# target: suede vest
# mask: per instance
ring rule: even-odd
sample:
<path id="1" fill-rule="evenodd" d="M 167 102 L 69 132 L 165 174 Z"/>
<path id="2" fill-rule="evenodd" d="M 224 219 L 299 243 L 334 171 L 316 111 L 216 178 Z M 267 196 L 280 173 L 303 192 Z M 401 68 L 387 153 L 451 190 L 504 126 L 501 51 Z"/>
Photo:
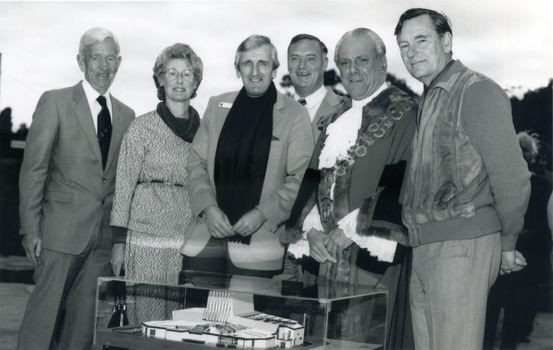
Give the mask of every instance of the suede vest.
<path id="1" fill-rule="evenodd" d="M 483 160 L 471 142 L 462 124 L 461 114 L 466 90 L 473 84 L 488 78 L 465 67 L 461 71 L 453 73 L 446 81 L 439 82 L 428 90 L 419 109 L 419 125 L 413 141 L 412 160 L 408 175 L 408 182 L 403 212 L 404 222 L 409 230 L 411 246 L 446 240 L 475 238 L 500 231 L 501 225 L 494 207 L 494 202 Z"/>

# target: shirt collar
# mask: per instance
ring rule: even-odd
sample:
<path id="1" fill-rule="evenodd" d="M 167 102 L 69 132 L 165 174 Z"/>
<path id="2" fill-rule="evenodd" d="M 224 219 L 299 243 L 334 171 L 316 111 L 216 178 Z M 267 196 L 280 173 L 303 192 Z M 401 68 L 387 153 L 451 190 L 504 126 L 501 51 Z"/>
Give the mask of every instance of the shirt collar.
<path id="1" fill-rule="evenodd" d="M 101 95 L 97 92 L 97 91 L 93 89 L 89 82 L 87 80 L 83 80 L 82 86 L 92 113 L 93 116 L 97 113 L 94 113 L 97 108 L 96 103 L 97 103 L 99 107 L 99 104 L 96 99 Z M 104 95 L 106 98 L 108 110 L 110 110 L 110 114 L 112 109 L 111 106 L 111 97 L 110 93 L 108 89 Z"/>
<path id="2" fill-rule="evenodd" d="M 352 106 L 354 107 L 359 106 L 363 107 L 369 103 L 377 96 L 386 89 L 389 87 L 385 81 L 373 94 L 368 97 L 364 99 L 359 101 L 355 100 L 352 99 Z"/>
<path id="3" fill-rule="evenodd" d="M 450 79 L 455 75 L 456 75 L 466 68 L 459 60 L 451 60 L 438 75 L 431 83 L 428 87 L 425 86 L 424 90 L 425 94 L 428 90 L 435 88 L 441 88 L 447 91 L 449 91 L 456 79 Z"/>
<path id="4" fill-rule="evenodd" d="M 322 85 L 320 85 L 322 86 L 310 95 L 304 98 L 306 102 L 306 106 L 307 108 L 311 108 L 316 105 L 323 100 L 327 92 L 326 86 Z M 298 101 L 299 99 L 303 99 L 299 95 L 295 94 L 295 100 Z"/>

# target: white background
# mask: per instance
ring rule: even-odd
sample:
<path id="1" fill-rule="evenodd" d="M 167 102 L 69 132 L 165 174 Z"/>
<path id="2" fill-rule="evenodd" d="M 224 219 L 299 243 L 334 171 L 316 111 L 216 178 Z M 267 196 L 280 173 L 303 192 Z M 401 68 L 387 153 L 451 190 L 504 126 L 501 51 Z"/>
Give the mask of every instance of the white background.
<path id="1" fill-rule="evenodd" d="M 412 90 L 421 93 L 422 85 L 410 77 L 401 60 L 393 32 L 400 15 L 411 7 L 424 7 L 444 12 L 452 21 L 454 58 L 460 59 L 465 65 L 490 77 L 505 89 L 513 86 L 533 89 L 547 85 L 553 74 L 553 0 L 413 1 L 367 1 L 248 1 L 114 2 L 0 2 L 0 51 L 2 55 L 0 86 L 0 110 L 11 106 L 14 131 L 23 123 L 29 125 L 39 97 L 46 90 L 71 86 L 83 78 L 76 61 L 80 37 L 88 29 L 98 26 L 109 28 L 117 37 L 121 47 L 122 64 L 111 90 L 113 94 L 136 111 L 137 115 L 153 110 L 158 102 L 152 76 L 152 69 L 156 58 L 164 48 L 178 42 L 189 44 L 204 61 L 204 79 L 192 104 L 202 113 L 210 96 L 241 88 L 241 82 L 236 76 L 233 65 L 235 51 L 240 42 L 253 33 L 269 36 L 279 51 L 280 68 L 275 82 L 278 88 L 282 76 L 287 73 L 286 52 L 290 40 L 295 34 L 306 33 L 319 37 L 329 48 L 329 68 L 335 68 L 333 61 L 335 44 L 345 32 L 358 27 L 369 27 L 382 37 L 387 47 L 389 72 L 406 81 Z"/>

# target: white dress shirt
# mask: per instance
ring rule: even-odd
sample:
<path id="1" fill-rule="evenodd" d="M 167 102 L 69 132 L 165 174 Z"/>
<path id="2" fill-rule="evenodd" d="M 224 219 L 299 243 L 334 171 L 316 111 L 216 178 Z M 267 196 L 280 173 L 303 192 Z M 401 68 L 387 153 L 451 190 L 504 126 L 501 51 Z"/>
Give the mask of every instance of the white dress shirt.
<path id="1" fill-rule="evenodd" d="M 306 101 L 305 107 L 307 108 L 310 118 L 312 123 L 318 110 L 327 92 L 326 86 L 322 85 L 321 87 L 309 96 L 303 98 Z M 294 98 L 297 102 L 302 98 L 295 93 Z"/>
<path id="2" fill-rule="evenodd" d="M 98 101 L 96 99 L 101 95 L 97 91 L 93 89 L 89 82 L 83 79 L 83 88 L 88 102 L 92 117 L 96 133 L 97 133 L 97 117 L 100 112 L 102 108 Z M 104 95 L 106 98 L 107 103 L 107 107 L 110 113 L 110 117 L 113 122 L 113 113 L 111 99 L 109 89 Z"/>

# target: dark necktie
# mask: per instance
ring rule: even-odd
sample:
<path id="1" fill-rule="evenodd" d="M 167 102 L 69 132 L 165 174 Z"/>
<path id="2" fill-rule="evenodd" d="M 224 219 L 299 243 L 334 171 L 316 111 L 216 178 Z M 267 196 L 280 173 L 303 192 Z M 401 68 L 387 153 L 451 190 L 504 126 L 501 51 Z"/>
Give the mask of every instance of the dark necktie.
<path id="1" fill-rule="evenodd" d="M 298 101 L 301 105 L 305 106 L 306 104 L 306 100 L 304 99 L 299 99 Z"/>
<path id="2" fill-rule="evenodd" d="M 98 139 L 101 152 L 102 156 L 102 163 L 104 170 L 106 163 L 109 149 L 112 130 L 111 120 L 109 110 L 108 110 L 105 97 L 101 95 L 96 99 L 102 107 L 100 112 L 97 117 Z"/>

